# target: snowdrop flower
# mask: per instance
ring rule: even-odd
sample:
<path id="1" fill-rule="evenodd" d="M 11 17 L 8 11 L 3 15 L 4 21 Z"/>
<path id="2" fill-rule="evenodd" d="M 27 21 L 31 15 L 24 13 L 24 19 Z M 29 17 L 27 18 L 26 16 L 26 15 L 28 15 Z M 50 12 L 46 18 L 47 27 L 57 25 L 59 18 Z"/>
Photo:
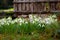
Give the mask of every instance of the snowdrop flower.
<path id="1" fill-rule="evenodd" d="M 35 18 L 35 21 L 39 21 L 39 19 L 37 18 Z"/>
<path id="2" fill-rule="evenodd" d="M 44 24 L 40 27 L 44 27 L 45 25 Z"/>
<path id="3" fill-rule="evenodd" d="M 29 18 L 33 18 L 33 16 L 31 15 L 29 15 Z"/>
<path id="4" fill-rule="evenodd" d="M 41 24 L 38 25 L 41 26 Z"/>
<path id="5" fill-rule="evenodd" d="M 6 24 L 9 25 L 8 21 Z"/>
<path id="6" fill-rule="evenodd" d="M 17 22 L 19 20 L 15 19 L 14 22 Z"/>
<path id="7" fill-rule="evenodd" d="M 25 23 L 28 24 L 27 20 Z"/>
<path id="8" fill-rule="evenodd" d="M 11 23 L 11 20 L 6 21 L 9 23 Z"/>
<path id="9" fill-rule="evenodd" d="M 18 21 L 21 23 L 24 23 L 24 21 L 22 20 Z"/>
<path id="10" fill-rule="evenodd" d="M 1 26 L 2 25 L 6 24 L 4 22 L 0 22 Z"/>
<path id="11" fill-rule="evenodd" d="M 46 24 L 50 24 L 51 22 L 50 18 L 45 18 L 45 22 Z"/>
<path id="12" fill-rule="evenodd" d="M 58 16 L 54 15 L 53 14 L 52 18 L 56 18 Z"/>
<path id="13" fill-rule="evenodd" d="M 11 21 L 11 24 L 14 24 L 15 22 L 16 21 Z"/>
<path id="14" fill-rule="evenodd" d="M 57 19 L 54 20 L 57 21 Z"/>
<path id="15" fill-rule="evenodd" d="M 30 22 L 33 22 L 33 19 L 30 19 Z"/>
<path id="16" fill-rule="evenodd" d="M 33 16 L 31 15 L 29 15 L 29 19 L 31 23 L 33 20 Z"/>
<path id="17" fill-rule="evenodd" d="M 33 18 L 38 18 L 35 16 L 33 16 Z"/>
<path id="18" fill-rule="evenodd" d="M 7 20 L 12 20 L 12 18 L 10 17 L 8 17 Z"/>
<path id="19" fill-rule="evenodd" d="M 22 23 L 24 23 L 24 19 L 20 18 L 19 18 L 17 22 Z"/>
<path id="20" fill-rule="evenodd" d="M 20 20 L 22 20 L 22 18 L 17 19 Z"/>
<path id="21" fill-rule="evenodd" d="M 43 18 L 40 17 L 37 19 L 41 20 Z"/>
<path id="22" fill-rule="evenodd" d="M 34 24 L 35 22 L 36 21 L 31 22 Z"/>
<path id="23" fill-rule="evenodd" d="M 40 20 L 41 23 L 45 23 L 45 21 L 44 20 Z"/>

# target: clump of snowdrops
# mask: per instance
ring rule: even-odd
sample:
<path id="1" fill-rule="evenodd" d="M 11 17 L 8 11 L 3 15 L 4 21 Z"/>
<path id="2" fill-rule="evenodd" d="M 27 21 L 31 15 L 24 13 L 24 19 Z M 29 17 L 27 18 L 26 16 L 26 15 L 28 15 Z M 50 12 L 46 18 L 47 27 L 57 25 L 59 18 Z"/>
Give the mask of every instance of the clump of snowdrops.
<path id="1" fill-rule="evenodd" d="M 46 32 L 52 33 L 54 31 L 55 33 L 58 28 L 59 30 L 59 23 L 57 22 L 56 15 L 50 16 L 47 18 L 43 19 L 40 17 L 38 17 L 30 15 L 29 18 L 29 20 L 27 20 L 23 18 L 17 18 L 13 20 L 12 19 L 11 17 L 0 19 L 0 34 L 28 34 L 41 33 L 45 32 L 48 33 Z"/>

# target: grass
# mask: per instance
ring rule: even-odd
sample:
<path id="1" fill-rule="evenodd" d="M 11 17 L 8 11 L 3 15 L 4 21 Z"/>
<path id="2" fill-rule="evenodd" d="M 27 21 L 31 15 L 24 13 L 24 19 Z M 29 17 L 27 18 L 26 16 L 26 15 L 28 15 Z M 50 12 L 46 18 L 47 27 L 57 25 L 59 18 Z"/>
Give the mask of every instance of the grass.
<path id="1" fill-rule="evenodd" d="M 43 20 L 43 19 L 42 19 L 39 17 L 39 18 L 36 18 L 36 17 L 32 17 L 33 19 L 30 20 L 26 20 L 22 18 L 16 18 L 16 19 L 12 20 L 12 18 L 10 17 L 6 19 L 6 18 L 0 19 L 0 40 L 60 40 L 60 38 L 59 38 L 60 36 L 59 36 L 60 34 L 59 33 L 60 33 L 60 22 L 56 21 L 56 19 L 53 16 L 50 16 L 50 17 Z M 40 18 L 40 19 L 39 18 Z M 47 20 L 47 21 L 46 20 Z M 45 22 L 46 21 L 46 22 Z"/>

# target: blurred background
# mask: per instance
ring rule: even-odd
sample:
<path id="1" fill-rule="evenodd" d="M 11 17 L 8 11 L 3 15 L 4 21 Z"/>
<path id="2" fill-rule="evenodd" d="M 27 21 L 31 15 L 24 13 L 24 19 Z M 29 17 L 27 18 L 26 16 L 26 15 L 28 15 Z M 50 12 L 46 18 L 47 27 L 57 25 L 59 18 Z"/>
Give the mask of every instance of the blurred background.
<path id="1" fill-rule="evenodd" d="M 13 0 L 0 0 L 0 9 L 6 9 L 14 7 L 13 6 Z"/>
<path id="2" fill-rule="evenodd" d="M 14 11 L 13 6 L 13 0 L 0 0 L 0 18 L 8 17 L 13 15 L 13 9 Z"/>

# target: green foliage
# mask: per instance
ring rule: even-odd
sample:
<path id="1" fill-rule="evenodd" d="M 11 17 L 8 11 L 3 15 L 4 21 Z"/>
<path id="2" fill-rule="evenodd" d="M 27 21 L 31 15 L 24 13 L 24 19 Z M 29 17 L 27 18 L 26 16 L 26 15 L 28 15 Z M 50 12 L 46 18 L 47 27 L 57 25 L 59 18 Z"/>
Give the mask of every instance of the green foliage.
<path id="1" fill-rule="evenodd" d="M 55 35 L 60 35 L 59 33 L 60 33 L 59 29 L 60 31 L 60 22 L 58 22 L 55 18 L 54 20 L 55 16 L 51 16 L 53 17 L 50 16 L 49 18 L 43 19 L 45 20 L 41 19 L 34 18 L 31 20 L 26 21 L 25 19 L 21 18 L 17 18 L 14 20 L 13 21 L 11 17 L 10 17 L 6 19 L 7 18 L 1 19 L 0 20 L 0 34 L 2 34 L 7 35 L 5 34 L 10 35 L 20 35 L 20 36 L 16 38 L 19 40 L 39 40 L 43 38 L 44 38 L 44 40 L 49 39 L 50 40 L 54 39 L 52 37 L 53 34 L 54 36 L 53 37 L 57 36 Z M 46 22 L 46 20 L 47 20 L 47 21 Z M 28 37 L 27 38 L 27 36 L 28 36 Z M 15 37 L 14 36 L 14 38 L 15 38 Z M 46 38 L 47 39 L 45 39 L 45 38 Z"/>

